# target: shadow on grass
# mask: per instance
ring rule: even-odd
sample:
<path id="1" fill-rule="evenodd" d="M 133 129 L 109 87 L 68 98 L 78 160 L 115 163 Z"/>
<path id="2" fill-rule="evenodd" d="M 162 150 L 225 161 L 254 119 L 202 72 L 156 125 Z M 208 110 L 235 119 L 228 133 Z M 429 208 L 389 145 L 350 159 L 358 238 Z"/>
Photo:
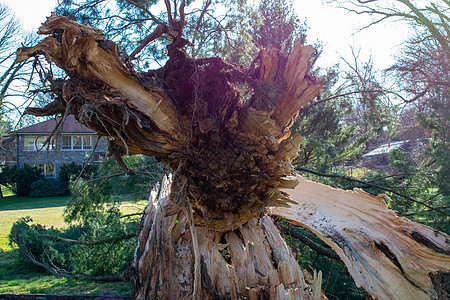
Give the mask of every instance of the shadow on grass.
<path id="1" fill-rule="evenodd" d="M 82 280 L 80 281 L 73 279 L 57 278 L 53 276 L 45 276 L 46 278 L 41 278 L 39 287 L 30 288 L 30 293 L 36 294 L 71 295 L 103 295 L 126 296 L 130 296 L 132 291 L 131 283 L 127 282 L 116 282 L 112 283 L 98 282 L 86 281 Z"/>
<path id="2" fill-rule="evenodd" d="M 18 249 L 14 249 L 7 251 L 0 251 L 0 280 L 10 279 L 15 278 L 25 278 L 28 276 L 36 274 L 44 274 L 42 270 L 30 262 L 25 260 Z"/>
<path id="3" fill-rule="evenodd" d="M 36 209 L 54 207 L 59 207 L 66 206 L 68 201 L 71 199 L 71 196 L 51 197 L 34 198 L 30 197 L 23 197 L 11 196 L 9 197 L 0 198 L 0 211 L 17 210 Z"/>

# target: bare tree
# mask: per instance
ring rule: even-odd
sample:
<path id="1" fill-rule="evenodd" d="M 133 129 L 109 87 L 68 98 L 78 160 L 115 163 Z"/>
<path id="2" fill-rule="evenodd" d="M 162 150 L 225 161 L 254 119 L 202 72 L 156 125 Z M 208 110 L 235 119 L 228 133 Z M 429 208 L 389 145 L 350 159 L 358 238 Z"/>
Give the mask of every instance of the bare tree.
<path id="1" fill-rule="evenodd" d="M 11 75 L 15 74 L 16 70 L 14 63 L 14 57 L 15 53 L 13 49 L 19 46 L 15 41 L 15 39 L 18 34 L 19 30 L 19 26 L 17 21 L 14 17 L 8 10 L 6 6 L 0 6 L 0 68 L 1 75 L 0 80 L 1 90 L 0 95 L 2 102 L 4 98 L 6 91 L 12 80 Z M 4 66 L 9 65 L 8 68 Z"/>
<path id="2" fill-rule="evenodd" d="M 450 4 L 448 0 L 436 1 L 421 1 L 399 0 L 390 1 L 382 0 L 332 0 L 328 2 L 335 2 L 348 11 L 358 14 L 364 14 L 374 16 L 375 20 L 367 26 L 375 25 L 388 19 L 397 19 L 409 21 L 412 24 L 422 26 L 427 29 L 427 34 L 422 38 L 432 37 L 436 39 L 448 57 L 450 49 L 448 36 L 449 34 L 449 28 L 448 24 L 449 20 L 448 13 L 450 9 Z"/>
<path id="3" fill-rule="evenodd" d="M 395 64 L 385 71 L 394 83 L 391 91 L 409 107 L 415 107 L 415 117 L 423 128 L 430 132 L 430 136 L 428 144 L 421 156 L 425 158 L 419 163 L 427 167 L 431 172 L 437 172 L 436 179 L 438 190 L 437 196 L 443 198 L 444 207 L 448 206 L 450 188 L 448 184 L 450 171 L 448 160 L 450 156 L 450 147 L 449 143 L 450 129 L 449 91 L 450 83 L 450 2 L 446 0 L 440 1 L 412 1 L 408 0 L 386 1 L 379 0 L 369 1 L 356 1 L 336 1 L 344 8 L 354 13 L 370 15 L 376 19 L 367 26 L 371 26 L 388 19 L 394 19 L 401 22 L 408 22 L 413 33 L 406 42 L 401 52 L 397 55 Z"/>
<path id="4" fill-rule="evenodd" d="M 34 74 L 40 74 L 42 78 L 41 68 L 48 65 L 43 61 L 43 65 L 36 59 L 25 62 L 18 62 L 15 60 L 17 47 L 34 44 L 38 41 L 36 33 L 27 33 L 23 31 L 19 23 L 6 6 L 0 6 L 0 99 L 2 102 L 2 114 L 4 125 L 8 124 L 9 128 L 4 127 L 4 132 L 10 130 L 17 118 L 21 116 L 25 108 L 34 102 L 34 105 L 42 105 L 50 100 L 34 89 L 38 89 L 35 83 L 39 81 L 39 88 L 42 88 L 42 83 L 40 79 L 36 80 L 32 78 Z M 18 123 L 23 123 L 23 118 Z M 26 121 L 32 121 L 25 117 Z"/>

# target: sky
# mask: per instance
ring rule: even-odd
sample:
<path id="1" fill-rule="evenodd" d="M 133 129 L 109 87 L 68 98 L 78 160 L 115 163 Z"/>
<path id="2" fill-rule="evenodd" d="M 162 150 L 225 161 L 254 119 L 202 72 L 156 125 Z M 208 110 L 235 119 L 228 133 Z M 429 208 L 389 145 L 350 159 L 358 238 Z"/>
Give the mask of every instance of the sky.
<path id="1" fill-rule="evenodd" d="M 371 55 L 376 66 L 381 69 L 386 68 L 393 64 L 393 57 L 407 36 L 408 31 L 406 25 L 400 22 L 386 22 L 361 31 L 357 30 L 369 23 L 368 17 L 348 13 L 344 10 L 324 4 L 322 0 L 294 0 L 294 8 L 301 19 L 305 18 L 309 28 L 308 32 L 309 44 L 320 40 L 324 46 L 322 55 L 317 63 L 323 67 L 331 66 L 338 62 L 341 56 L 347 59 L 351 57 L 350 47 L 360 48 L 362 59 L 366 59 Z M 21 22 L 25 30 L 36 32 L 41 23 L 45 21 L 57 3 L 57 0 L 0 0 L 2 4 L 8 5 Z"/>
<path id="2" fill-rule="evenodd" d="M 390 67 L 394 62 L 394 55 L 398 52 L 408 35 L 408 25 L 404 22 L 386 21 L 363 30 L 359 30 L 371 23 L 368 15 L 358 15 L 350 13 L 343 9 L 325 4 L 320 0 L 294 0 L 295 9 L 300 18 L 305 17 L 307 25 L 309 26 L 307 33 L 310 38 L 320 40 L 324 45 L 324 50 L 320 63 L 323 66 L 330 66 L 337 62 L 341 56 L 347 59 L 351 54 L 351 46 L 356 49 L 361 48 L 361 55 L 363 59 L 367 59 L 371 55 L 377 67 L 381 69 Z"/>

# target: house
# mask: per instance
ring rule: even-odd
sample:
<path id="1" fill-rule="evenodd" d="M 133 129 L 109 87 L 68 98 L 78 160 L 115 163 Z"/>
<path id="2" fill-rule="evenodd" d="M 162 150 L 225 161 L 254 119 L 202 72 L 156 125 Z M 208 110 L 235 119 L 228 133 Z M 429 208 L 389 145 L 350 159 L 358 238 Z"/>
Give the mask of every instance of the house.
<path id="1" fill-rule="evenodd" d="M 399 148 L 403 150 L 407 150 L 407 149 L 411 148 L 411 144 L 409 140 L 404 140 L 402 141 L 398 141 L 392 142 L 385 144 L 379 145 L 378 147 L 363 155 L 362 156 L 363 164 L 366 165 L 375 164 L 379 166 L 382 165 L 388 165 L 389 163 L 390 151 Z"/>
<path id="2" fill-rule="evenodd" d="M 50 177 L 56 177 L 62 165 L 73 162 L 78 163 L 84 163 L 91 155 L 91 163 L 106 154 L 107 144 L 105 138 L 100 138 L 97 133 L 78 122 L 73 115 L 68 115 L 64 123 L 61 134 L 57 139 L 53 138 L 48 141 L 51 134 L 60 120 L 52 119 L 42 122 L 15 131 L 10 135 L 15 137 L 16 141 L 16 151 L 14 164 L 19 168 L 23 167 L 26 164 L 38 167 L 42 169 L 45 176 Z"/>
<path id="3" fill-rule="evenodd" d="M 391 142 L 387 144 L 383 144 L 379 146 L 371 151 L 361 156 L 364 158 L 372 157 L 380 155 L 389 154 L 390 151 L 401 147 L 406 143 L 409 141 L 397 141 L 395 142 Z"/>

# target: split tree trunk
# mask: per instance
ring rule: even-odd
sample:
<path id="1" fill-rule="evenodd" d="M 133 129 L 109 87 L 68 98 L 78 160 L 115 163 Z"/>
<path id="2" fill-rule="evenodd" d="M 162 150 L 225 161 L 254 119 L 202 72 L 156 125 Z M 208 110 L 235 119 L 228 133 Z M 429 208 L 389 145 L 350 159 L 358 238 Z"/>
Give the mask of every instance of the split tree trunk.
<path id="1" fill-rule="evenodd" d="M 334 248 L 346 263 L 357 283 L 365 287 L 372 296 L 384 299 L 395 297 L 407 299 L 415 287 L 422 298 L 438 298 L 439 290 L 429 282 L 431 277 L 448 267 L 449 259 L 448 236 L 436 232 L 436 239 L 430 237 L 430 228 L 412 223 L 405 230 L 390 211 L 380 208 L 380 215 L 371 213 L 373 199 L 331 189 L 326 190 L 316 199 L 317 191 L 297 178 L 287 177 L 293 173 L 291 162 L 297 154 L 302 137 L 290 134 L 290 126 L 301 107 L 320 93 L 321 84 L 307 74 L 314 48 L 296 43 L 291 53 L 287 55 L 273 48 L 262 50 L 248 69 L 227 63 L 219 58 L 191 59 L 181 48 L 169 47 L 167 64 L 159 70 L 136 74 L 126 59 L 119 55 L 117 46 L 96 29 L 53 15 L 38 31 L 49 36 L 35 47 L 18 49 L 18 61 L 41 54 L 67 72 L 69 79 L 51 79 L 54 102 L 43 108 L 27 108 L 27 113 L 37 115 L 74 114 L 79 121 L 103 135 L 110 136 L 109 151 L 118 158 L 127 154 L 153 155 L 173 168 L 173 180 L 164 182 L 160 196 L 154 196 L 146 209 L 134 262 L 135 273 L 130 275 L 135 280 L 136 298 L 173 299 L 261 298 L 280 299 L 317 299 L 321 297 L 320 276 L 308 283 L 266 211 L 268 207 L 278 207 L 272 212 L 313 230 Z M 294 190 L 292 200 L 288 193 L 299 181 L 303 183 Z M 240 94 L 241 89 L 252 96 L 248 100 Z M 367 221 L 358 217 L 362 212 L 367 213 Z M 377 226 L 383 226 L 384 230 L 377 232 Z M 360 206 L 347 206 L 356 201 Z M 318 219 L 323 223 L 312 222 Z"/>
<path id="2" fill-rule="evenodd" d="M 292 223 L 309 229 L 329 245 L 341 257 L 358 286 L 362 286 L 371 296 L 383 299 L 449 299 L 445 287 L 440 286 L 440 276 L 450 270 L 450 237 L 446 234 L 405 218 L 397 216 L 395 212 L 388 209 L 383 199 L 384 195 L 374 197 L 358 189 L 351 191 L 345 191 L 309 181 L 297 176 L 299 184 L 294 190 L 284 190 L 290 194 L 295 203 L 288 208 L 280 207 L 269 209 L 269 214 L 286 219 Z"/>
<path id="3" fill-rule="evenodd" d="M 237 229 L 220 233 L 203 226 L 192 225 L 189 215 L 189 211 L 177 218 L 175 215 L 165 216 L 170 199 L 170 179 L 164 178 L 160 193 L 156 190 L 152 193 L 141 224 L 139 240 L 133 263 L 135 274 L 128 274 L 135 282 L 135 294 L 138 299 L 182 299 L 189 297 L 200 299 L 239 299 L 243 297 L 250 299 L 321 299 L 320 277 L 307 284 L 300 268 L 270 217 L 266 215 L 258 219 L 252 219 Z"/>

